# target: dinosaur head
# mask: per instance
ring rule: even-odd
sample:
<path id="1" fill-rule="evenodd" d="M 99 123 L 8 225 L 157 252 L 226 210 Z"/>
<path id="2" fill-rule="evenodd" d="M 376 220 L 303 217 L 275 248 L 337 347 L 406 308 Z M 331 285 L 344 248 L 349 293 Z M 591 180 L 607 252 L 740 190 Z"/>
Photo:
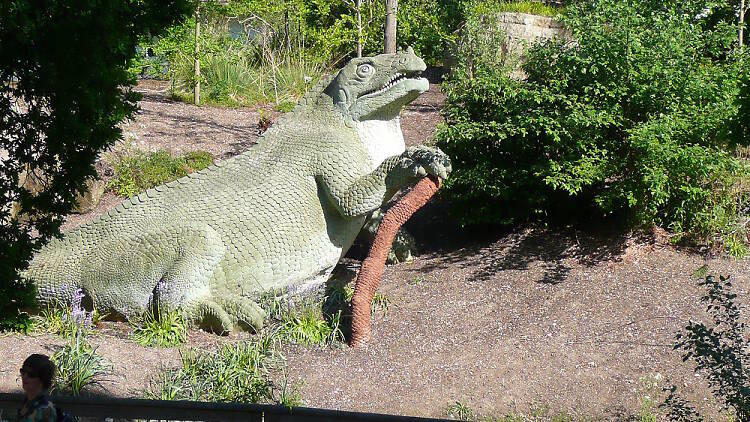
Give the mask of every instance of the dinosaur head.
<path id="1" fill-rule="evenodd" d="M 357 58 L 352 60 L 338 72 L 324 92 L 332 98 L 335 105 L 356 121 L 369 120 L 389 120 L 398 116 L 401 108 L 429 89 L 428 80 L 419 76 L 426 68 L 424 61 L 415 54 L 410 46 L 406 51 L 369 57 Z"/>

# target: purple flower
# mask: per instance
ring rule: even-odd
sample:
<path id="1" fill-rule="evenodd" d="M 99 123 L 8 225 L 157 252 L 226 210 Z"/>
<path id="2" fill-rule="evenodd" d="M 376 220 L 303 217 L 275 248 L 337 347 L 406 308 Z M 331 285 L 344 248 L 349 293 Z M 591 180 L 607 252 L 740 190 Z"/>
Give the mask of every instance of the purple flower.
<path id="1" fill-rule="evenodd" d="M 72 304 L 70 316 L 71 322 L 81 327 L 90 327 L 92 323 L 93 317 L 93 312 L 88 312 L 83 308 L 82 304 L 82 300 L 85 295 L 81 289 L 77 289 L 74 294 Z M 66 320 L 68 318 L 63 318 Z"/>

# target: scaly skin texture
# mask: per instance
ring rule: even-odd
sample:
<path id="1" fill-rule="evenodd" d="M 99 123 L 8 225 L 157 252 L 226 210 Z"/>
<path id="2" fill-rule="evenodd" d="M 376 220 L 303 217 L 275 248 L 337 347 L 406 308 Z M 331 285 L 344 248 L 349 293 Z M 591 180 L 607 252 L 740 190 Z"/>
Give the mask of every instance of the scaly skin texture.
<path id="1" fill-rule="evenodd" d="M 415 147 L 405 150 L 398 117 L 401 108 L 430 87 L 426 80 L 414 76 L 426 68 L 423 61 L 409 51 L 354 60 L 306 94 L 295 109 L 266 131 L 256 147 L 240 155 L 122 202 L 117 208 L 86 225 L 66 233 L 63 239 L 52 241 L 36 255 L 25 276 L 37 284 L 41 304 L 69 303 L 76 289 L 82 289 L 99 312 L 129 319 L 157 306 L 160 310 L 180 308 L 191 322 L 221 333 L 237 327 L 259 329 L 266 313 L 254 301 L 263 291 L 301 287 L 323 282 L 352 243 L 368 215 L 390 198 L 395 192 L 429 174 L 445 178 L 451 169 L 448 157 L 435 148 Z"/>

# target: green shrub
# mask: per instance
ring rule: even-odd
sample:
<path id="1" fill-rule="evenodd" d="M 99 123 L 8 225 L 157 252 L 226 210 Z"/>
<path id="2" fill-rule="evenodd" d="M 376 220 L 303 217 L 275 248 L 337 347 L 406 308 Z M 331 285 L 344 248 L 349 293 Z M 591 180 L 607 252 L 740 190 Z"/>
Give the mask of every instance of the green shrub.
<path id="1" fill-rule="evenodd" d="M 131 335 L 132 339 L 142 346 L 152 346 L 164 348 L 176 346 L 186 341 L 187 325 L 181 313 L 177 310 L 168 311 L 150 310 L 137 322 Z"/>
<path id="2" fill-rule="evenodd" d="M 148 398 L 166 400 L 188 400 L 214 402 L 248 402 L 252 403 L 273 402 L 276 388 L 271 377 L 283 362 L 283 358 L 276 350 L 275 340 L 272 336 L 263 335 L 253 341 L 234 344 L 224 344 L 215 352 L 189 350 L 182 354 L 180 368 L 164 368 L 151 382 L 150 386 L 144 393 Z"/>
<path id="3" fill-rule="evenodd" d="M 742 87 L 750 59 L 735 50 L 737 29 L 732 21 L 716 21 L 706 2 L 694 0 L 661 2 L 604 0 L 574 3 L 562 18 L 577 42 L 552 41 L 530 47 L 524 65 L 526 80 L 511 79 L 509 67 L 498 63 L 496 54 L 483 55 L 471 49 L 459 58 L 458 68 L 444 88 L 447 94 L 446 123 L 437 134 L 437 144 L 452 157 L 454 171 L 446 184 L 446 194 L 453 204 L 453 214 L 465 225 L 506 224 L 532 219 L 590 220 L 591 216 L 625 218 L 638 225 L 658 225 L 673 231 L 676 240 L 723 241 L 734 253 L 743 254 L 744 216 L 748 199 L 748 163 L 733 156 L 735 144 L 749 142 L 735 135 L 747 129 L 748 120 L 741 117 L 748 90 Z M 467 27 L 478 26 L 482 18 L 474 15 L 468 17 Z M 493 43 L 498 49 L 503 41 L 499 36 Z"/>
<path id="4" fill-rule="evenodd" d="M 211 165 L 213 159 L 210 153 L 203 151 L 191 152 L 181 157 L 175 157 L 165 151 L 159 151 L 151 153 L 137 151 L 114 159 L 113 166 L 115 174 L 109 183 L 108 187 L 119 195 L 129 197 L 134 196 L 148 189 L 177 179 L 195 171 L 199 171 Z"/>
<path id="5" fill-rule="evenodd" d="M 38 306 L 36 298 L 37 291 L 35 285 L 28 281 L 21 279 L 10 279 L 0 284 L 0 296 L 6 299 L 0 301 L 0 331 L 14 331 L 23 333 L 27 333 L 33 329 L 33 323 L 29 311 L 35 310 Z"/>

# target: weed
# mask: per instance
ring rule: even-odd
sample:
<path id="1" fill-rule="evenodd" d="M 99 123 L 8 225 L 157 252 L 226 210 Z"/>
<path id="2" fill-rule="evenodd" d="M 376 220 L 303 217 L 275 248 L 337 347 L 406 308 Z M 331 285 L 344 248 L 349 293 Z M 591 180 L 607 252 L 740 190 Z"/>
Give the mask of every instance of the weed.
<path id="1" fill-rule="evenodd" d="M 63 392 L 78 396 L 85 387 L 96 385 L 100 385 L 101 378 L 110 371 L 105 364 L 101 356 L 97 353 L 96 348 L 92 347 L 86 343 L 85 339 L 81 333 L 76 333 L 63 348 L 53 354 L 51 359 L 55 364 L 56 368 L 55 383 L 57 389 Z"/>
<path id="2" fill-rule="evenodd" d="M 287 113 L 293 111 L 296 106 L 296 103 L 292 101 L 285 101 L 280 103 L 274 107 L 275 110 L 280 112 Z"/>
<path id="3" fill-rule="evenodd" d="M 276 350 L 276 339 L 272 336 L 263 334 L 253 341 L 234 344 L 225 344 L 215 352 L 189 350 L 181 355 L 181 364 L 179 368 L 165 368 L 152 379 L 148 389 L 144 392 L 147 398 L 167 400 L 187 400 L 217 402 L 245 402 L 256 403 L 273 401 L 275 386 L 271 378 L 272 373 L 283 363 L 283 357 Z"/>
<path id="4" fill-rule="evenodd" d="M 660 392 L 660 385 L 662 378 L 661 374 L 657 373 L 655 374 L 641 377 L 640 382 L 640 392 L 638 397 L 640 402 L 641 408 L 637 418 L 638 422 L 655 422 L 659 419 L 654 413 L 656 409 L 657 396 Z"/>
<path id="5" fill-rule="evenodd" d="M 282 369 L 282 384 L 279 389 L 279 396 L 278 403 L 291 409 L 294 407 L 298 407 L 304 405 L 303 400 L 299 389 L 301 388 L 302 382 L 289 384 L 286 371 Z"/>
<path id="6" fill-rule="evenodd" d="M 387 313 L 388 308 L 390 304 L 390 299 L 385 295 L 379 292 L 376 292 L 372 300 L 371 307 L 371 311 L 373 315 L 378 309 L 382 310 L 384 314 Z"/>
<path id="7" fill-rule="evenodd" d="M 144 346 L 171 347 L 184 343 L 186 339 L 187 325 L 181 313 L 177 310 L 159 312 L 152 309 L 144 314 L 139 324 L 135 327 L 131 336 L 134 341 Z"/>
<path id="8" fill-rule="evenodd" d="M 201 170 L 211 165 L 213 158 L 210 153 L 203 151 L 197 151 L 189 153 L 181 157 L 175 157 L 163 150 L 158 152 L 146 153 L 139 151 L 129 152 L 113 159 L 114 176 L 110 181 L 108 187 L 117 194 L 122 196 L 131 197 L 148 189 L 177 179 L 195 171 Z"/>
<path id="9" fill-rule="evenodd" d="M 447 416 L 462 421 L 473 421 L 477 418 L 474 413 L 470 407 L 466 404 L 460 401 L 456 401 L 448 404 L 446 411 Z"/>
<path id="10" fill-rule="evenodd" d="M 319 345 L 332 344 L 337 341 L 343 342 L 345 340 L 340 327 L 341 311 L 339 310 L 336 314 L 332 315 L 330 321 L 325 320 L 318 304 L 306 301 L 296 309 L 292 308 L 282 314 L 280 329 L 278 334 L 286 340 L 294 343 L 306 345 Z"/>

